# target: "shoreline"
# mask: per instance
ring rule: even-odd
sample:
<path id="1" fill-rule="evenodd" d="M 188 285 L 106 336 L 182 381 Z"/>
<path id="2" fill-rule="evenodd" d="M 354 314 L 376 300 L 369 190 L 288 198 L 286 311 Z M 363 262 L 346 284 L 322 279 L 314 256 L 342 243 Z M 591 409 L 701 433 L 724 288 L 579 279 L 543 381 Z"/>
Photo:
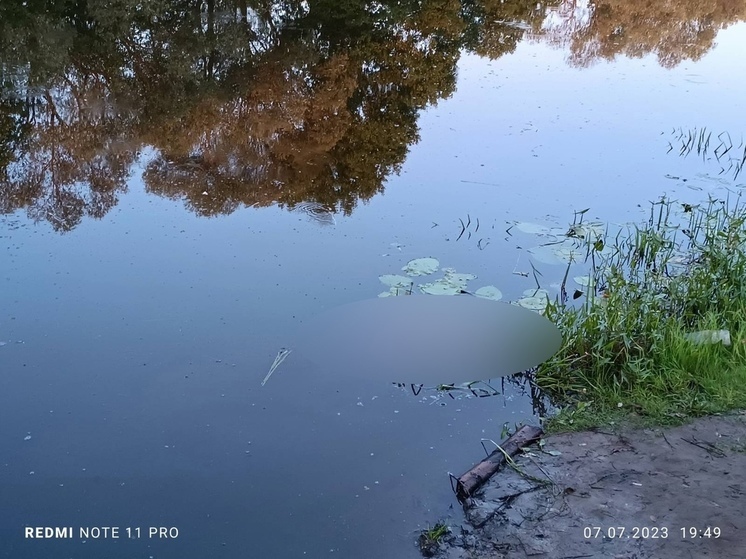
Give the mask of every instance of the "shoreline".
<path id="1" fill-rule="evenodd" d="M 620 428 L 616 433 L 600 429 L 545 435 L 543 445 L 532 444 L 514 457 L 514 466 L 506 465 L 490 478 L 464 506 L 467 521 L 459 526 L 449 526 L 451 532 L 440 540 L 435 559 L 506 559 L 531 557 L 552 559 L 591 558 L 636 559 L 670 559 L 695 558 L 742 559 L 746 543 L 746 411 L 697 418 L 681 426 L 650 429 Z"/>

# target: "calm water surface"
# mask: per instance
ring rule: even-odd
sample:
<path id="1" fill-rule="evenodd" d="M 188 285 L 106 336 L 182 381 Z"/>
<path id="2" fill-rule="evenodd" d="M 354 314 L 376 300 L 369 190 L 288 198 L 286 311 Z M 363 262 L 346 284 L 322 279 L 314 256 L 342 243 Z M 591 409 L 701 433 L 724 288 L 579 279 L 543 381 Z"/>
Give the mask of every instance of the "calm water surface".
<path id="1" fill-rule="evenodd" d="M 397 272 L 411 259 L 431 255 L 447 266 L 479 276 L 472 286 L 495 284 L 511 300 L 533 285 L 526 251 L 537 239 L 508 229 L 516 220 L 566 227 L 576 210 L 591 208 L 587 217 L 613 223 L 644 218 L 648 201 L 665 194 L 689 202 L 741 192 L 746 181 L 735 165 L 744 154 L 746 73 L 739 71 L 746 45 L 744 4 L 680 4 L 681 13 L 651 14 L 642 24 L 645 7 L 614 2 L 598 6 L 442 2 L 418 6 L 308 3 L 199 3 L 167 9 L 124 2 L 119 14 L 88 7 L 57 13 L 34 6 L 0 16 L 2 90 L 0 167 L 0 556 L 10 558 L 417 557 L 416 532 L 441 519 L 460 522 L 447 473 L 460 474 L 481 457 L 480 438 L 499 439 L 503 423 L 537 422 L 529 397 L 511 384 L 493 398 L 437 398 L 396 388 L 390 378 L 330 380 L 319 367 L 293 352 L 263 387 L 260 383 L 296 327 L 327 308 L 375 296 L 384 289 L 377 276 Z M 80 526 L 140 527 L 141 538 L 98 540 L 77 537 Z M 23 538 L 24 526 L 73 526 L 73 539 L 34 541 Z M 678 157 L 689 131 L 712 132 L 707 153 Z M 178 528 L 176 539 L 148 538 L 149 526 Z M 548 284 L 561 279 L 563 268 L 535 263 Z M 712 153 L 728 132 L 733 149 Z M 472 223 L 460 240 L 461 220 Z"/>

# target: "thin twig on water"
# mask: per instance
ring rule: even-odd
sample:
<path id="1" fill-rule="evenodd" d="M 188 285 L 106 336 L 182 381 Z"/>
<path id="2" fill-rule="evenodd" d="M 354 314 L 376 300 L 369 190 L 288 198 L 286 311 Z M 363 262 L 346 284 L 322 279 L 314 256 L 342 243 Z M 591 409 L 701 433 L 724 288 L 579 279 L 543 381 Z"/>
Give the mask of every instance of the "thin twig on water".
<path id="1" fill-rule="evenodd" d="M 292 350 L 282 348 L 278 353 L 274 361 L 267 374 L 260 385 L 264 386 L 274 372 L 289 354 Z"/>

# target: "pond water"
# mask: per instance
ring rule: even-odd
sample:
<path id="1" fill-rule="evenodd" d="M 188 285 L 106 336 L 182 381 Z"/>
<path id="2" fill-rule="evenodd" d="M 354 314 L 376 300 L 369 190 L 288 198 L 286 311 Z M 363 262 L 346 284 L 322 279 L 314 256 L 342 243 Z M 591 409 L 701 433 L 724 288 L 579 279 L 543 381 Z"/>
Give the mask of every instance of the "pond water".
<path id="1" fill-rule="evenodd" d="M 691 203 L 743 191 L 746 74 L 740 70 L 746 46 L 744 3 L 683 1 L 660 12 L 643 2 L 571 3 L 443 1 L 422 3 L 292 2 L 121 3 L 106 9 L 83 1 L 74 8 L 0 7 L 0 409 L 0 558 L 417 557 L 416 533 L 443 518 L 460 518 L 447 473 L 461 474 L 482 456 L 481 438 L 499 440 L 504 423 L 537 422 L 531 399 L 519 384 L 492 382 L 501 395 L 451 397 L 394 386 L 392 378 L 330 377 L 300 354 L 290 353 L 263 387 L 262 381 L 293 330 L 323 311 L 385 292 L 378 276 L 398 273 L 414 257 L 436 257 L 443 266 L 476 275 L 473 288 L 494 284 L 511 301 L 535 285 L 530 266 L 535 264 L 543 287 L 560 280 L 565 268 L 532 261 L 527 251 L 538 239 L 511 226 L 520 221 L 565 229 L 579 210 L 607 224 L 647 218 L 648 201 L 666 195 Z M 25 527 L 74 527 L 73 538 L 38 540 L 23 537 Z M 79 527 L 120 527 L 119 539 L 80 537 Z M 148 527 L 176 528 L 178 538 L 149 537 Z"/>

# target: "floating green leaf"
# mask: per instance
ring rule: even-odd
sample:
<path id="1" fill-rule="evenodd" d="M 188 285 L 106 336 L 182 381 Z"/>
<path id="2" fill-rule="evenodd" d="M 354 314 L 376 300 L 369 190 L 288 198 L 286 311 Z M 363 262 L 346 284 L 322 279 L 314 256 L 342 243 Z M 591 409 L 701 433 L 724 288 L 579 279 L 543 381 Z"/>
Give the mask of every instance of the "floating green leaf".
<path id="1" fill-rule="evenodd" d="M 463 287 L 466 287 L 466 282 L 477 278 L 477 276 L 472 274 L 461 273 L 457 273 L 455 269 L 447 268 L 442 271 L 444 271 L 444 280 L 456 285 Z"/>
<path id="2" fill-rule="evenodd" d="M 549 292 L 542 288 L 532 288 L 530 289 L 524 290 L 523 295 L 527 297 L 542 297 L 549 298 Z"/>
<path id="3" fill-rule="evenodd" d="M 530 248 L 527 251 L 534 260 L 544 264 L 555 265 L 559 265 L 563 263 L 554 252 L 553 247 L 546 245 L 543 245 Z"/>
<path id="4" fill-rule="evenodd" d="M 387 274 L 379 276 L 379 280 L 384 284 L 390 287 L 409 287 L 412 283 L 412 279 L 407 276 L 396 275 L 390 274 Z"/>
<path id="5" fill-rule="evenodd" d="M 411 295 L 413 290 L 413 283 L 409 281 L 409 284 L 405 286 L 401 286 L 397 285 L 391 286 L 388 291 L 380 293 L 377 297 L 387 297 L 394 296 Z"/>
<path id="6" fill-rule="evenodd" d="M 429 257 L 424 258 L 420 258 L 412 260 L 405 265 L 402 269 L 408 276 L 413 276 L 428 275 L 437 271 L 440 265 L 439 260 Z"/>
<path id="7" fill-rule="evenodd" d="M 545 264 L 556 265 L 566 264 L 572 261 L 577 263 L 584 258 L 585 253 L 578 247 L 575 241 L 569 239 L 564 242 L 541 245 L 534 247 L 528 249 L 528 253 L 537 261 Z"/>
<path id="8" fill-rule="evenodd" d="M 583 253 L 579 248 L 574 247 L 561 246 L 552 250 L 555 256 L 564 263 L 577 262 L 583 257 Z"/>
<path id="9" fill-rule="evenodd" d="M 541 297 L 525 297 L 518 300 L 517 303 L 520 306 L 527 309 L 537 311 L 542 311 L 546 309 L 548 302 L 548 298 L 543 296 Z"/>
<path id="10" fill-rule="evenodd" d="M 568 230 L 565 236 L 577 238 L 591 238 L 596 239 L 604 235 L 607 226 L 600 222 L 585 222 L 587 223 L 578 224 L 571 226 Z"/>
<path id="11" fill-rule="evenodd" d="M 378 297 L 381 298 L 386 297 L 397 296 L 410 295 L 411 293 L 410 288 L 396 287 L 391 287 L 388 291 L 379 293 Z"/>
<path id="12" fill-rule="evenodd" d="M 503 295 L 501 291 L 496 287 L 492 285 L 488 285 L 477 289 L 474 295 L 481 298 L 490 299 L 497 301 L 502 299 Z"/>
<path id="13" fill-rule="evenodd" d="M 452 283 L 444 279 L 440 279 L 435 282 L 419 285 L 420 290 L 424 293 L 435 295 L 455 295 L 460 293 L 462 289 L 461 286 Z"/>

